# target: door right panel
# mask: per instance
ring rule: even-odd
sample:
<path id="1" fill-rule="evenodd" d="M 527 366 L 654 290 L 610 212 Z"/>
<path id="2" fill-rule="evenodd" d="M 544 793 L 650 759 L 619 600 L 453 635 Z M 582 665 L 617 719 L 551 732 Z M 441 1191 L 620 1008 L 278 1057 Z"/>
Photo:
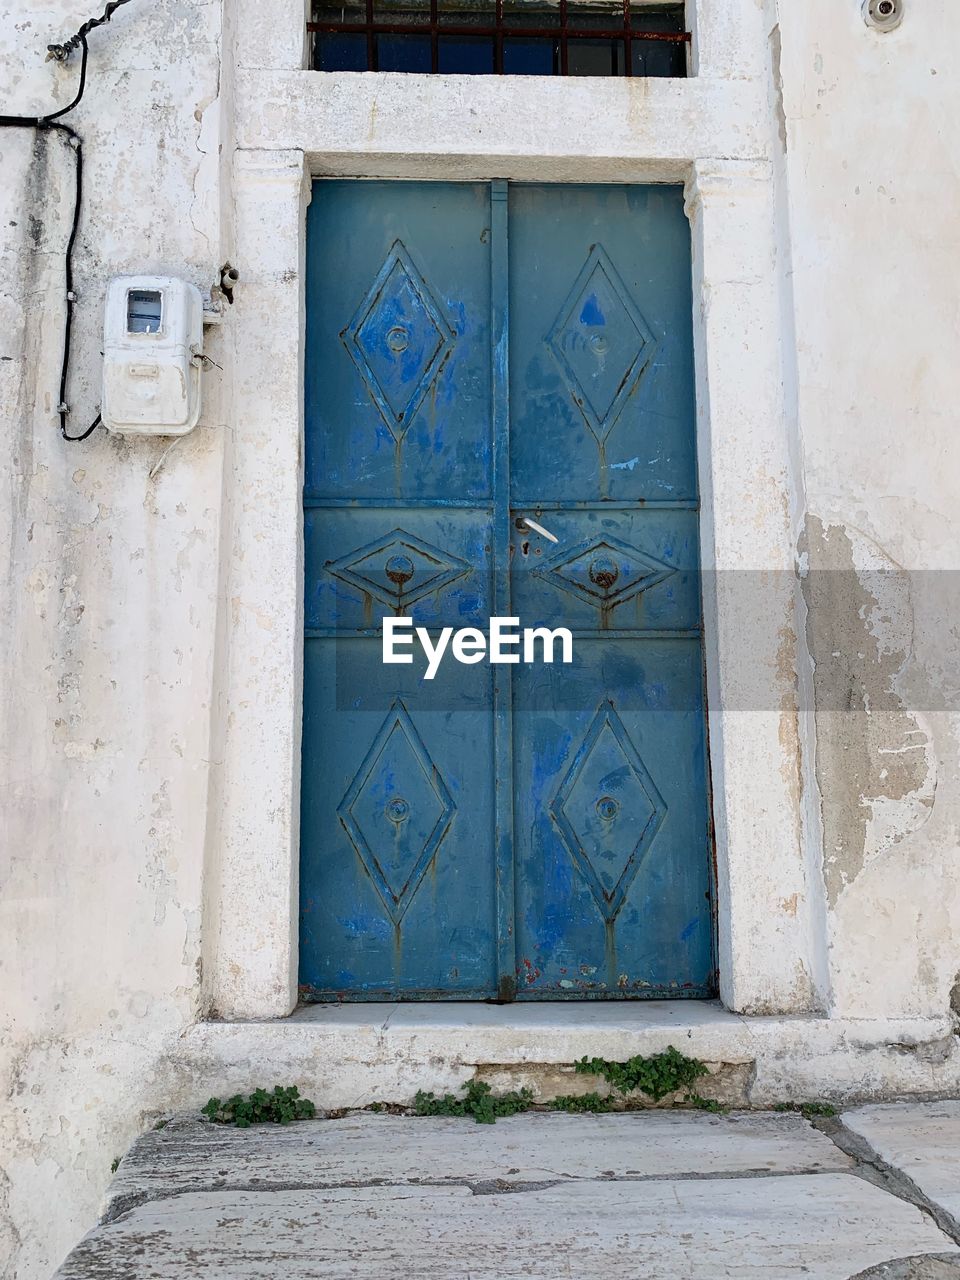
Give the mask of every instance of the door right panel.
<path id="1" fill-rule="evenodd" d="M 519 998 L 705 996 L 714 991 L 708 779 L 703 682 L 689 227 L 678 187 L 511 187 L 510 200 L 510 313 L 511 515 L 531 515 L 559 538 L 555 546 L 513 522 L 512 603 L 524 625 L 569 626 L 574 632 L 574 662 L 570 666 L 533 664 L 515 668 L 514 699 L 517 974 Z"/>

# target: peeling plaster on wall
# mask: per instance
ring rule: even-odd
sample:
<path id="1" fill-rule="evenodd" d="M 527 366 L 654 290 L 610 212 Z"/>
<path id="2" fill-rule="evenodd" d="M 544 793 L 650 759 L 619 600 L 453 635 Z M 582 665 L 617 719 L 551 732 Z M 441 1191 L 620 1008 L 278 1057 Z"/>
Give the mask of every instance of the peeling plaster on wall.
<path id="1" fill-rule="evenodd" d="M 797 637 L 791 618 L 780 630 L 780 643 L 777 656 L 778 668 L 785 685 L 793 685 L 785 690 L 781 700 L 779 738 L 782 750 L 781 774 L 796 801 L 798 814 L 803 798 L 803 776 L 800 767 L 800 739 L 797 680 Z M 803 835 L 798 831 L 798 845 Z M 796 912 L 796 901 L 792 912 Z"/>
<path id="2" fill-rule="evenodd" d="M 824 836 L 824 874 L 830 905 L 835 905 L 842 893 L 871 861 L 889 852 L 928 821 L 934 803 L 938 773 L 930 735 L 919 712 L 908 710 L 897 689 L 911 656 L 912 610 L 907 575 L 857 532 L 839 525 L 824 525 L 816 515 L 808 518 L 806 548 L 810 568 L 803 585 L 808 604 L 808 639 L 814 662 L 817 739 L 817 777 L 821 793 Z"/>
<path id="3" fill-rule="evenodd" d="M 946 121 L 960 113 L 960 80 L 949 74 L 947 57 L 960 35 L 960 11 L 951 0 L 925 0 L 911 5 L 901 29 L 887 37 L 866 30 L 857 6 L 809 0 L 802 5 L 779 4 L 784 102 L 788 131 L 792 283 L 796 302 L 799 405 L 807 502 L 826 528 L 837 527 L 881 550 L 877 566 L 902 566 L 909 581 L 910 637 L 895 641 L 910 652 L 887 708 L 903 728 L 903 709 L 915 716 L 923 733 L 893 743 L 895 748 L 924 740 L 936 763 L 936 803 L 928 809 L 929 787 L 899 801 L 873 797 L 877 821 L 867 834 L 865 866 L 826 912 L 832 1013 L 946 1010 L 960 960 L 955 921 L 960 917 L 960 643 L 960 547 L 956 511 L 957 441 L 949 409 L 958 395 L 954 337 L 960 316 L 960 225 L 956 220 L 957 170 Z"/>
<path id="4" fill-rule="evenodd" d="M 804 786 L 803 782 L 797 676 L 797 637 L 792 618 L 781 628 L 777 660 L 784 690 L 781 700 L 778 735 L 781 749 L 780 770 L 788 791 L 795 801 L 796 822 L 796 847 L 803 849 L 805 836 L 801 819 Z M 822 984 L 815 981 L 803 960 L 798 957 L 794 965 L 795 976 L 793 986 L 794 1008 L 812 1010 L 824 1007 Z M 779 900 L 778 907 L 783 916 L 793 920 L 799 916 L 808 917 L 809 905 L 805 895 L 794 892 Z"/>
<path id="5" fill-rule="evenodd" d="M 784 107 L 783 90 L 783 82 L 781 65 L 782 59 L 782 41 L 779 23 L 775 23 L 771 29 L 769 38 L 772 63 L 772 75 L 774 98 L 774 109 L 777 126 L 777 132 L 782 150 L 785 154 L 788 148 L 787 121 Z"/>
<path id="6" fill-rule="evenodd" d="M 80 447 L 61 442 L 55 412 L 61 341 L 63 256 L 72 198 L 72 157 L 57 136 L 5 129 L 0 134 L 0 551 L 3 565 L 0 630 L 0 1157 L 0 1275 L 6 1280 L 45 1280 L 91 1219 L 111 1165 L 174 1089 L 159 1065 L 198 1016 L 201 888 L 219 522 L 222 383 L 207 378 L 202 426 L 179 446 L 155 482 L 146 478 L 167 442 L 117 441 L 99 431 Z M 219 5 L 160 0 L 119 9 L 109 25 L 92 34 L 87 94 L 70 121 L 85 140 L 84 205 L 75 259 L 77 306 L 68 394 L 72 431 L 92 420 L 98 406 L 103 297 L 108 277 L 131 270 L 182 274 L 207 289 L 219 266 L 218 126 Z M 1 111 L 18 114 L 50 110 L 74 96 L 78 64 L 44 63 L 45 43 L 67 34 L 101 7 L 73 0 L 0 6 Z"/>
<path id="7" fill-rule="evenodd" d="M 798 843 L 805 862 L 805 883 L 812 891 L 788 894 L 780 899 L 780 911 L 800 917 L 807 937 L 806 958 L 797 962 L 798 984 L 805 984 L 809 1009 L 827 1009 L 831 1000 L 824 894 L 820 891 L 822 835 L 815 772 L 815 730 L 812 712 L 812 664 L 806 641 L 806 605 L 799 587 L 798 575 L 781 631 L 777 660 L 783 687 L 780 709 L 781 775 L 791 780 L 797 815 Z M 794 548 L 802 530 L 806 509 L 806 476 L 799 408 L 799 386 L 797 352 L 797 311 L 794 284 L 794 248 L 790 222 L 790 150 L 784 91 L 784 55 L 780 19 L 780 0 L 761 0 L 767 34 L 769 118 L 777 229 L 776 264 L 780 309 L 782 391 L 788 439 L 788 482 L 781 487 Z M 792 570 L 799 569 L 794 549 Z"/>

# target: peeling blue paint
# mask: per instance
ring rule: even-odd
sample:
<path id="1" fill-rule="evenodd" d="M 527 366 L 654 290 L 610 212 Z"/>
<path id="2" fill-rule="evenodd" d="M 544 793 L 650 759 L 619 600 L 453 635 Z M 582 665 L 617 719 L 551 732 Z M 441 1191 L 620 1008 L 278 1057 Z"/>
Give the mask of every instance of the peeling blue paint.
<path id="1" fill-rule="evenodd" d="M 599 300 L 595 294 L 591 293 L 585 300 L 580 315 L 580 324 L 600 327 L 606 323 Z"/>

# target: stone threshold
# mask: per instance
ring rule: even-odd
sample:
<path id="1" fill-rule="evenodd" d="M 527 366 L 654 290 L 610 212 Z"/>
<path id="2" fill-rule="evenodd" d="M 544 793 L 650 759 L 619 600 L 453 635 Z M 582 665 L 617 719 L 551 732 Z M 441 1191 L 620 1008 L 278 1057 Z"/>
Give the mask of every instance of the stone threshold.
<path id="1" fill-rule="evenodd" d="M 546 1068 L 567 1068 L 586 1055 L 618 1060 L 660 1052 L 670 1045 L 709 1064 L 712 1070 L 734 1068 L 740 1094 L 723 1099 L 750 1107 L 816 1099 L 844 1102 L 901 1097 L 946 1097 L 960 1093 L 960 1045 L 949 1018 L 835 1018 L 812 1016 L 743 1017 L 709 1001 L 520 1003 L 501 1006 L 483 1003 L 380 1003 L 302 1006 L 286 1019 L 198 1023 L 184 1034 L 177 1048 L 188 1078 L 203 1079 L 206 1096 L 248 1090 L 258 1084 L 295 1083 L 323 1109 L 363 1107 L 376 1100 L 407 1105 L 418 1089 L 454 1092 L 477 1075 L 501 1087 L 528 1086 L 541 1093 Z"/>

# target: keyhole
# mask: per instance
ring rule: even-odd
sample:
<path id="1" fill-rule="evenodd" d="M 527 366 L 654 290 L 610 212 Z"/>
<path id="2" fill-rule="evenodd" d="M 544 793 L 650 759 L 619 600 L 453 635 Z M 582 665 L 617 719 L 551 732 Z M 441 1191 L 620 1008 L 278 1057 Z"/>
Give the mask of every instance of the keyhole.
<path id="1" fill-rule="evenodd" d="M 523 556 L 528 556 L 530 546 L 529 541 L 525 540 L 521 543 L 521 551 Z"/>
<path id="2" fill-rule="evenodd" d="M 616 817 L 620 807 L 619 802 L 614 798 L 610 796 L 603 796 L 596 802 L 596 810 L 601 820 L 609 822 Z"/>
<path id="3" fill-rule="evenodd" d="M 386 814 L 390 821 L 398 824 L 406 818 L 409 812 L 409 805 L 407 801 L 401 797 L 393 797 L 388 802 L 386 808 Z"/>

